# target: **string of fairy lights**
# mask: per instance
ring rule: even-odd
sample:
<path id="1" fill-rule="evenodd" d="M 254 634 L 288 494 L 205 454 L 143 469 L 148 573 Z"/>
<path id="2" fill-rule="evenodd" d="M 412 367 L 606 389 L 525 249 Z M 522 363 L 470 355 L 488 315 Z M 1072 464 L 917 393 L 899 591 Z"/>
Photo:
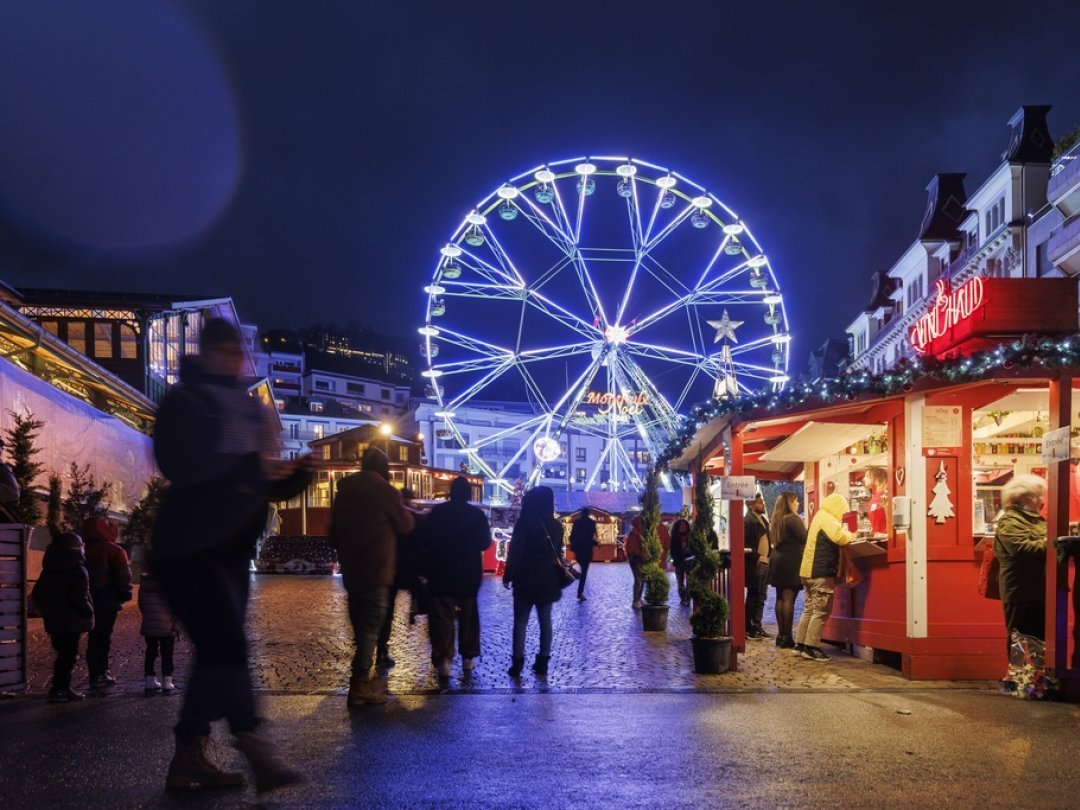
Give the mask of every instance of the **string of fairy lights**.
<path id="1" fill-rule="evenodd" d="M 656 470 L 665 471 L 672 460 L 681 456 L 690 445 L 698 430 L 714 419 L 733 413 L 746 413 L 760 410 L 779 411 L 812 402 L 823 406 L 870 396 L 888 396 L 912 390 L 916 383 L 926 381 L 953 384 L 976 382 L 1002 370 L 1009 371 L 1017 368 L 1049 370 L 1068 368 L 1080 369 L 1080 335 L 1074 334 L 1063 338 L 1038 335 L 1027 335 L 968 356 L 943 359 L 927 356 L 902 360 L 893 367 L 879 374 L 861 370 L 846 373 L 837 378 L 791 385 L 780 391 L 763 391 L 711 400 L 694 405 L 675 436 L 656 459 Z"/>

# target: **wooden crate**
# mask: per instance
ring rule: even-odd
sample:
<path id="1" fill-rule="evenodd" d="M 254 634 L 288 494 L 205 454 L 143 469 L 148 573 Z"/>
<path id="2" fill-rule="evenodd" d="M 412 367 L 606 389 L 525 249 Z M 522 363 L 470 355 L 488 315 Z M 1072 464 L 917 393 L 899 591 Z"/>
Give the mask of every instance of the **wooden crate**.
<path id="1" fill-rule="evenodd" d="M 27 527 L 19 524 L 0 524 L 0 690 L 6 691 L 26 689 L 26 645 L 27 639 L 26 594 L 26 575 L 25 554 L 29 531 Z"/>

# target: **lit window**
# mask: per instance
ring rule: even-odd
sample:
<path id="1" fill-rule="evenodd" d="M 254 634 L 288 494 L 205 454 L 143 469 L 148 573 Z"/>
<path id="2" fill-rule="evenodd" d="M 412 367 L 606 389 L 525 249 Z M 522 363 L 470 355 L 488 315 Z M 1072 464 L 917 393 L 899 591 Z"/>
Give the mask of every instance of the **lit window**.
<path id="1" fill-rule="evenodd" d="M 322 424 L 313 424 L 312 429 L 313 435 L 315 439 L 320 439 L 324 438 L 324 430 L 325 426 Z"/>
<path id="2" fill-rule="evenodd" d="M 108 323 L 94 323 L 94 357 L 112 357 L 112 324 Z"/>
<path id="3" fill-rule="evenodd" d="M 126 324 L 121 324 L 119 328 L 120 340 L 120 359 L 137 359 L 138 355 L 138 340 L 135 330 L 130 326 Z"/>
<path id="4" fill-rule="evenodd" d="M 398 452 L 399 450 L 399 460 L 403 462 L 408 462 L 408 447 L 404 445 L 399 445 Z"/>
<path id="5" fill-rule="evenodd" d="M 73 349 L 84 354 L 86 353 L 86 334 L 85 323 L 81 322 L 67 322 L 67 337 L 66 341 Z"/>
<path id="6" fill-rule="evenodd" d="M 330 452 L 331 450 L 330 445 L 325 445 L 321 447 L 322 451 L 322 460 L 330 460 Z"/>
<path id="7" fill-rule="evenodd" d="M 41 321 L 40 323 L 41 327 L 54 336 L 58 336 L 59 333 L 58 328 L 58 321 Z"/>
<path id="8" fill-rule="evenodd" d="M 324 404 L 320 401 L 311 401 L 309 406 L 311 412 L 321 413 L 324 409 Z"/>

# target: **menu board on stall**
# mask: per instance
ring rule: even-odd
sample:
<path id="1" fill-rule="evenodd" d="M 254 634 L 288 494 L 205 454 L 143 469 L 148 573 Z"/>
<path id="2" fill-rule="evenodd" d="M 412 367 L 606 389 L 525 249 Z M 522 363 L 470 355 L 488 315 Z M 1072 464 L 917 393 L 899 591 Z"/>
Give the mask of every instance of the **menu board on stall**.
<path id="1" fill-rule="evenodd" d="M 922 443 L 924 451 L 927 455 L 957 455 L 963 445 L 962 434 L 962 409 L 957 406 L 927 406 L 923 408 L 922 431 Z"/>

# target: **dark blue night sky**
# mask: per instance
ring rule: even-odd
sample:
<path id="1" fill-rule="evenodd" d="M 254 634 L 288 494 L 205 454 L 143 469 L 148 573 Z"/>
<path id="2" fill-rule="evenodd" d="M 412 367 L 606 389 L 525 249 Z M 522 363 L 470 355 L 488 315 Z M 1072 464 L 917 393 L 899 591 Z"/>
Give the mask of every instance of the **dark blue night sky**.
<path id="1" fill-rule="evenodd" d="M 870 297 L 870 274 L 888 268 L 916 235 L 928 181 L 936 171 L 967 171 L 970 193 L 997 164 L 1007 139 L 1006 121 L 1021 104 L 1053 103 L 1049 124 L 1056 137 L 1080 123 L 1080 10 L 1061 2 L 888 3 L 566 2 L 293 2 L 194 0 L 188 2 L 9 0 L 0 11 L 0 280 L 18 285 L 233 295 L 243 318 L 265 327 L 352 320 L 392 334 L 415 335 L 437 251 L 473 204 L 507 178 L 546 161 L 590 154 L 626 154 L 676 169 L 704 186 L 742 216 L 766 249 L 783 288 L 795 338 L 793 370 L 827 336 L 838 336 Z"/>

